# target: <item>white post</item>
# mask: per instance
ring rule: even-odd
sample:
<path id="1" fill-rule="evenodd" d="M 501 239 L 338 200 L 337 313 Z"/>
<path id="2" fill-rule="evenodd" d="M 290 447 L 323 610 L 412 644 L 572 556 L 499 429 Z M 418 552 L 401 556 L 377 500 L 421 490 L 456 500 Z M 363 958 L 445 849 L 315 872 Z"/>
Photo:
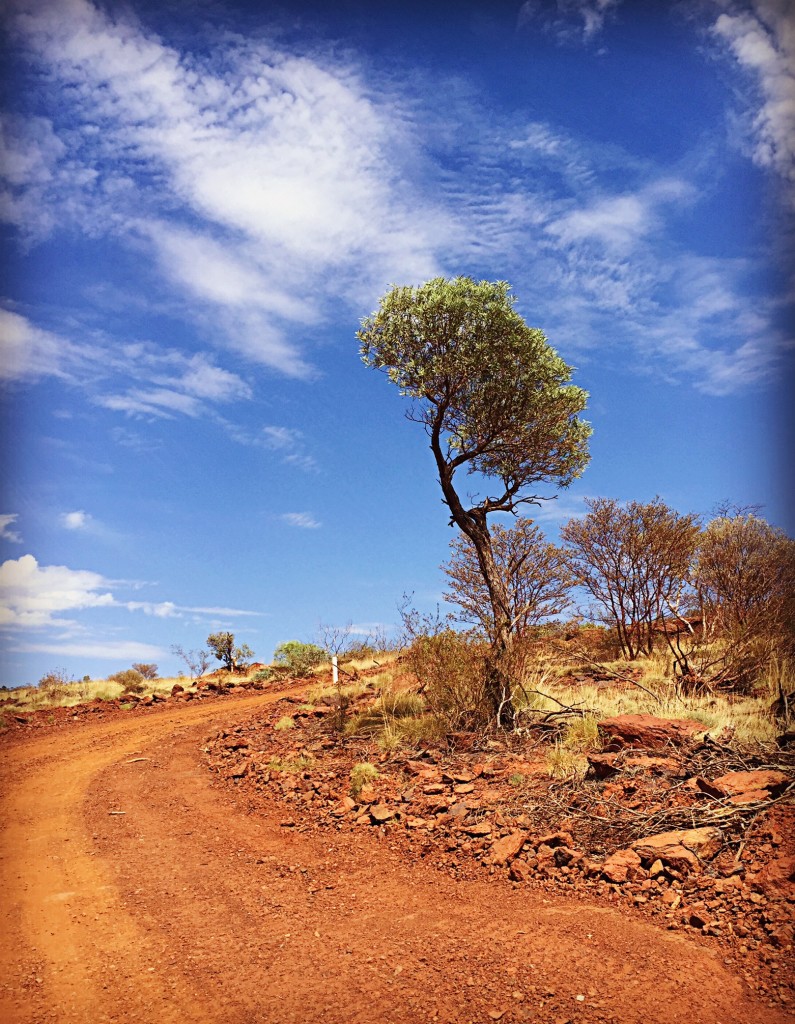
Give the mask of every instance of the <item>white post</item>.
<path id="1" fill-rule="evenodd" d="M 332 680 L 335 687 L 338 683 L 339 676 L 338 669 L 338 659 L 336 655 L 334 655 L 331 660 L 332 666 Z"/>

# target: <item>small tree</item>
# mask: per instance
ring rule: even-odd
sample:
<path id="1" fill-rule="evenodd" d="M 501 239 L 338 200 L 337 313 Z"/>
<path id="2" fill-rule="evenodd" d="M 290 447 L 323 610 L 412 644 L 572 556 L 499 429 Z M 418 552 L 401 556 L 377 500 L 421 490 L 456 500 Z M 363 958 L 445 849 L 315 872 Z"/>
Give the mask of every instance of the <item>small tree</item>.
<path id="1" fill-rule="evenodd" d="M 698 633 L 678 637 L 674 651 L 681 674 L 741 687 L 751 685 L 774 655 L 790 655 L 795 648 L 795 541 L 753 513 L 725 508 L 722 513 L 708 524 L 700 538 L 692 575 L 700 626 Z"/>
<path id="2" fill-rule="evenodd" d="M 149 680 L 157 679 L 158 675 L 158 668 L 157 664 L 151 663 L 133 663 L 132 668 L 141 675 L 144 679 Z"/>
<path id="3" fill-rule="evenodd" d="M 199 678 L 206 672 L 211 660 L 211 653 L 203 649 L 186 651 L 179 645 L 172 645 L 171 649 L 173 653 L 185 663 L 188 668 L 191 680 Z"/>
<path id="4" fill-rule="evenodd" d="M 328 660 L 328 652 L 316 645 L 293 640 L 284 642 L 277 647 L 274 653 L 274 662 L 287 668 L 291 674 L 300 678 L 307 677 L 312 674 L 312 670 Z"/>
<path id="5" fill-rule="evenodd" d="M 630 660 L 652 652 L 656 630 L 665 617 L 678 609 L 688 582 L 691 563 L 698 537 L 698 524 L 695 515 L 679 515 L 658 497 L 648 504 L 632 502 L 624 506 L 614 499 L 599 498 L 585 501 L 589 511 L 583 518 L 570 520 L 559 532 L 566 545 L 568 564 L 573 580 L 591 595 L 601 612 L 602 620 L 615 627 L 622 653 Z"/>
<path id="6" fill-rule="evenodd" d="M 235 672 L 244 667 L 246 662 L 252 661 L 255 653 L 246 645 L 236 646 L 234 634 L 230 632 L 220 632 L 209 635 L 206 642 L 211 652 L 218 660 L 222 662 L 226 670 L 230 672 Z"/>
<path id="7" fill-rule="evenodd" d="M 521 518 L 512 526 L 494 525 L 491 535 L 495 566 L 508 599 L 512 632 L 525 637 L 531 628 L 545 620 L 562 613 L 571 604 L 569 596 L 570 583 L 563 550 L 545 540 L 543 533 L 530 519 Z M 460 608 L 462 620 L 478 628 L 492 643 L 495 639 L 497 627 L 486 586 L 472 541 L 461 534 L 451 541 L 451 559 L 441 567 L 448 578 L 449 591 L 444 596 Z"/>
<path id="8" fill-rule="evenodd" d="M 582 472 L 588 460 L 587 441 L 592 429 L 578 418 L 586 403 L 586 392 L 570 384 L 572 370 L 548 344 L 542 331 L 529 327 L 515 309 L 508 283 L 477 282 L 465 276 L 449 280 L 437 278 L 419 287 L 395 287 L 382 298 L 379 309 L 363 321 L 358 334 L 364 364 L 383 371 L 412 403 L 407 418 L 422 424 L 428 436 L 451 525 L 455 524 L 472 544 L 492 610 L 494 630 L 487 684 L 488 697 L 497 723 L 513 715 L 510 681 L 503 668 L 514 637 L 510 599 L 496 565 L 488 518 L 494 512 L 515 512 L 521 503 L 538 502 L 535 485 L 546 481 L 564 487 Z M 476 498 L 462 496 L 457 475 L 461 473 L 497 482 L 497 493 Z"/>

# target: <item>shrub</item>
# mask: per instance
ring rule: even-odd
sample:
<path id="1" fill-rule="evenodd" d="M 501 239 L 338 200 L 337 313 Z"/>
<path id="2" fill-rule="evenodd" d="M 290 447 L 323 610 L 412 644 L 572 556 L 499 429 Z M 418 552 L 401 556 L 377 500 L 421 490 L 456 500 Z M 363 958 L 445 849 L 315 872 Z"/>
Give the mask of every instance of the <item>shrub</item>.
<path id="1" fill-rule="evenodd" d="M 142 693 L 145 689 L 145 681 L 143 675 L 134 669 L 130 668 L 116 673 L 107 677 L 109 682 L 114 682 L 122 686 L 125 693 Z"/>
<path id="2" fill-rule="evenodd" d="M 445 721 L 449 730 L 475 729 L 487 726 L 492 718 L 492 711 L 486 688 L 488 645 L 474 640 L 467 635 L 448 628 L 434 635 L 417 636 L 407 652 L 407 663 L 418 679 L 429 710 Z"/>
<path id="3" fill-rule="evenodd" d="M 361 762 L 354 765 L 350 773 L 350 789 L 353 798 L 358 800 L 362 790 L 365 785 L 370 783 L 380 776 L 376 767 L 368 762 Z"/>
<path id="4" fill-rule="evenodd" d="M 276 649 L 274 653 L 274 660 L 276 664 L 287 668 L 292 675 L 301 678 L 305 678 L 311 676 L 314 669 L 328 660 L 328 655 L 326 651 L 317 645 L 293 640 L 282 643 Z"/>
<path id="5" fill-rule="evenodd" d="M 253 680 L 259 682 L 270 681 L 274 676 L 275 674 L 272 668 L 264 668 L 257 671 L 253 676 Z"/>
<path id="6" fill-rule="evenodd" d="M 278 731 L 283 731 L 296 728 L 294 719 L 290 716 L 283 716 L 274 724 L 274 729 Z"/>
<path id="7" fill-rule="evenodd" d="M 37 686 L 39 693 L 43 699 L 49 702 L 59 701 L 66 697 L 70 691 L 72 681 L 68 676 L 65 670 L 55 670 L 45 674 L 39 681 Z"/>

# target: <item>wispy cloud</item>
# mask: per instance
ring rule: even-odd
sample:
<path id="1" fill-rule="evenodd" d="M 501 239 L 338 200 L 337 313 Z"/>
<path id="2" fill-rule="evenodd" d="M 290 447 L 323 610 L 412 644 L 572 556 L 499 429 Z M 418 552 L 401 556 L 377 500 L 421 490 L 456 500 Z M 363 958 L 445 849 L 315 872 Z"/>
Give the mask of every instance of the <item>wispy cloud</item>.
<path id="1" fill-rule="evenodd" d="M 13 525 L 19 518 L 18 514 L 0 514 L 0 538 L 4 539 L 13 543 L 22 543 L 22 538 L 19 532 L 15 529 L 13 529 Z"/>
<path id="2" fill-rule="evenodd" d="M 755 85 L 756 95 L 748 98 L 747 126 L 750 156 L 760 166 L 774 169 L 787 184 L 791 203 L 795 203 L 795 30 L 791 6 L 786 0 L 755 0 L 743 5 L 730 1 L 719 5 L 725 9 L 713 23 L 713 36 L 727 47 L 736 63 L 747 73 Z"/>
<path id="3" fill-rule="evenodd" d="M 79 219 L 83 229 L 111 236 L 133 247 L 148 247 L 162 273 L 185 294 L 184 313 L 214 318 L 226 343 L 249 358 L 289 374 L 306 375 L 309 365 L 285 332 L 285 326 L 316 322 L 323 303 L 345 291 L 361 294 L 375 289 L 398 268 L 413 277 L 428 276 L 438 268 L 434 253 L 437 238 L 453 229 L 447 213 L 426 203 L 406 179 L 407 162 L 394 156 L 412 151 L 411 133 L 391 105 L 373 101 L 352 66 L 328 55 L 323 59 L 279 51 L 265 40 L 218 32 L 210 55 L 179 52 L 123 14 L 108 15 L 87 0 L 19 1 L 8 23 L 29 56 L 64 87 L 59 122 L 17 124 L 8 186 L 14 197 L 9 219 L 34 222 L 38 234 L 53 228 L 52 204 L 68 195 L 60 217 Z M 35 192 L 27 187 L 25 169 L 39 167 Z M 83 181 L 62 175 L 65 165 L 83 170 Z"/>
<path id="4" fill-rule="evenodd" d="M 622 0 L 527 0 L 521 6 L 518 16 L 518 28 L 538 24 L 561 44 L 568 43 L 590 43 L 602 30 L 606 19 Z"/>
<path id="5" fill-rule="evenodd" d="M 164 649 L 148 643 L 120 639 L 109 641 L 84 641 L 46 642 L 38 643 L 22 641 L 12 642 L 9 646 L 10 651 L 22 653 L 41 653 L 62 656 L 103 659 L 112 659 L 120 661 L 151 661 L 169 656 Z"/>
<path id="6" fill-rule="evenodd" d="M 570 135 L 554 124 L 501 114 L 471 88 L 416 69 L 387 77 L 345 53 L 287 51 L 254 32 L 245 38 L 216 26 L 212 49 L 179 50 L 124 13 L 110 14 L 86 0 L 16 0 L 9 25 L 28 57 L 61 92 L 52 118 L 11 119 L 7 131 L 9 220 L 32 223 L 39 236 L 63 224 L 109 241 L 150 262 L 153 302 L 167 302 L 211 343 L 233 350 L 235 358 L 308 381 L 314 374 L 309 338 L 343 302 L 353 322 L 391 281 L 414 282 L 464 268 L 503 267 L 522 304 L 562 351 L 614 353 L 624 362 L 715 395 L 750 386 L 773 373 L 789 343 L 774 326 L 777 301 L 753 279 L 755 267 L 688 251 L 676 222 L 712 185 L 712 170 L 693 159 L 683 170 Z M 7 311 L 9 376 L 26 380 L 45 373 L 92 384 L 94 403 L 143 420 L 205 416 L 209 407 L 252 397 L 252 383 L 208 355 L 113 344 L 95 334 L 72 334 Z M 739 68 L 755 76 L 762 101 L 753 122 L 754 159 L 789 180 L 792 157 L 792 41 L 778 0 L 755 0 L 751 11 L 726 0 L 721 15 L 710 14 L 711 42 L 726 48 Z M 562 41 L 592 42 L 606 34 L 619 0 L 532 0 L 521 7 L 520 22 L 544 25 Z M 315 468 L 302 443 L 279 426 L 254 433 L 214 414 L 215 421 L 240 443 L 265 447 L 299 468 Z M 720 279 L 720 288 L 677 308 L 694 265 L 698 280 Z M 444 110 L 419 96 L 446 95 Z"/>
<path id="7" fill-rule="evenodd" d="M 292 527 L 303 529 L 317 529 L 322 525 L 311 513 L 305 512 L 289 512 L 281 514 L 280 519 L 288 525 Z"/>
<path id="8" fill-rule="evenodd" d="M 208 406 L 251 399 L 252 387 L 238 375 L 216 364 L 204 353 L 187 354 L 176 349 L 147 342 L 131 342 L 121 345 L 102 335 L 95 335 L 90 341 L 78 343 L 65 336 L 36 326 L 26 316 L 0 307 L 0 376 L 8 381 L 26 381 L 48 376 L 60 378 L 71 384 L 85 387 L 96 405 L 130 415 L 151 418 L 173 418 L 176 414 L 195 418 L 205 413 Z"/>

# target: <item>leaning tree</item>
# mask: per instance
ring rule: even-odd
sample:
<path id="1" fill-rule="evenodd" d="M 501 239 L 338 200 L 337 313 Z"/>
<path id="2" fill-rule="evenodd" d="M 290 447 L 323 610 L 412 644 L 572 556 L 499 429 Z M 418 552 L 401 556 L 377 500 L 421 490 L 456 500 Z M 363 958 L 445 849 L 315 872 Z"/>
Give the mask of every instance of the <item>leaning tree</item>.
<path id="1" fill-rule="evenodd" d="M 452 279 L 436 278 L 419 287 L 394 287 L 383 298 L 377 311 L 363 320 L 358 334 L 364 364 L 382 370 L 412 403 L 406 416 L 424 426 L 434 458 L 444 501 L 450 512 L 450 523 L 457 526 L 473 545 L 493 614 L 494 628 L 487 684 L 488 696 L 498 724 L 513 716 L 510 685 L 504 670 L 515 633 L 511 599 L 496 564 L 488 517 L 494 513 L 515 513 L 522 503 L 539 503 L 540 496 L 532 492 L 538 483 L 554 483 L 565 488 L 587 466 L 590 426 L 577 417 L 585 408 L 587 393 L 570 383 L 573 370 L 550 347 L 542 331 L 528 326 L 516 310 L 508 283 Z M 462 494 L 459 474 L 475 475 L 485 496 Z M 496 493 L 488 495 L 489 481 L 496 481 Z"/>

